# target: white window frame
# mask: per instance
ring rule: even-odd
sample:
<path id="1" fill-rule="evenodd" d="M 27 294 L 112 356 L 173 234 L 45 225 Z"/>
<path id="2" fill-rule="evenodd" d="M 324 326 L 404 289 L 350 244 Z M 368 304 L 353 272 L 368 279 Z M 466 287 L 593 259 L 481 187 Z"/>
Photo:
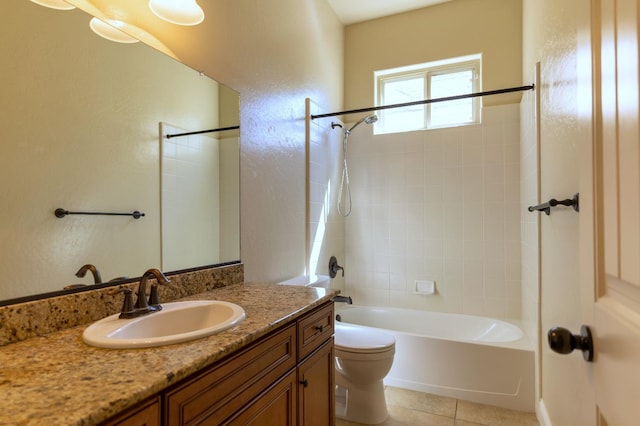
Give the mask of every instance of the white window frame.
<path id="1" fill-rule="evenodd" d="M 424 79 L 424 97 L 420 100 L 433 98 L 431 94 L 431 77 L 439 75 L 471 70 L 473 74 L 471 93 L 481 92 L 481 54 L 477 54 L 402 67 L 373 72 L 375 84 L 374 90 L 376 107 L 391 103 L 384 101 L 384 87 L 386 83 L 416 77 Z M 472 102 L 471 121 L 450 123 L 439 126 L 431 125 L 431 107 L 437 103 L 422 104 L 412 108 L 415 115 L 416 108 L 422 110 L 424 114 L 424 126 L 409 128 L 395 127 L 391 130 L 385 129 L 384 122 L 385 112 L 398 109 L 379 110 L 380 120 L 374 127 L 374 133 L 379 134 L 431 129 L 435 128 L 452 127 L 479 124 L 481 120 L 481 97 L 470 98 Z"/>

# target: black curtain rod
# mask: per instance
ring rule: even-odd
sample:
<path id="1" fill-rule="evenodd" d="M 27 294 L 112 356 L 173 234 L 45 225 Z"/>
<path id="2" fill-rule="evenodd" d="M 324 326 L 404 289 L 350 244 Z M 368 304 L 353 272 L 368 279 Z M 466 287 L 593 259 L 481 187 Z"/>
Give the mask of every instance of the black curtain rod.
<path id="1" fill-rule="evenodd" d="M 494 90 L 474 93 L 431 99 L 396 104 L 373 107 L 350 110 L 343 111 L 332 113 L 313 115 L 310 116 L 311 120 L 342 115 L 368 112 L 387 109 L 411 106 L 441 102 L 477 97 L 523 91 L 530 90 L 534 90 L 535 86 L 533 85 L 526 85 L 528 86 L 523 86 Z"/>
<path id="2" fill-rule="evenodd" d="M 226 127 L 222 128 L 212 129 L 197 131 L 183 133 L 173 134 L 169 134 L 165 135 L 165 138 L 169 139 L 174 137 L 178 137 L 192 135 L 208 133 L 219 132 L 231 130 L 236 130 L 240 128 L 240 126 L 233 126 L 229 127 Z"/>

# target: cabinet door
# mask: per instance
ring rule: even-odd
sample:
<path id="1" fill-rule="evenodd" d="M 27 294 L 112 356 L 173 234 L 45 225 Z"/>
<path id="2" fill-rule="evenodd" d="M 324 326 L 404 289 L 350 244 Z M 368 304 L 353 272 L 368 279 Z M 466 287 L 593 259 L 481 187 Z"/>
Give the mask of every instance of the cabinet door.
<path id="1" fill-rule="evenodd" d="M 333 338 L 329 338 L 320 348 L 301 363 L 298 369 L 298 412 L 299 424 L 306 426 L 323 426 L 334 425 L 335 419 L 335 408 L 334 395 L 335 391 L 334 376 L 334 353 Z"/>
<path id="2" fill-rule="evenodd" d="M 296 379 L 297 375 L 296 370 L 292 370 L 289 374 L 284 377 L 272 387 L 245 407 L 230 420 L 223 425 L 245 425 L 268 426 L 296 426 Z"/>

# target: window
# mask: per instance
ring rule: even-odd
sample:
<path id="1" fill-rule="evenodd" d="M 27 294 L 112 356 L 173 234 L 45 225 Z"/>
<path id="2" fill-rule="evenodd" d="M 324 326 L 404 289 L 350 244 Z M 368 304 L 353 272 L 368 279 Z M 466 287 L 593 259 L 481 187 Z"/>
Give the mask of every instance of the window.
<path id="1" fill-rule="evenodd" d="M 376 105 L 381 106 L 447 97 L 477 92 L 481 90 L 480 85 L 481 55 L 468 56 L 375 72 Z M 456 100 L 388 109 L 379 111 L 380 119 L 375 127 L 375 133 L 390 133 L 479 123 L 480 98 L 467 98 Z"/>

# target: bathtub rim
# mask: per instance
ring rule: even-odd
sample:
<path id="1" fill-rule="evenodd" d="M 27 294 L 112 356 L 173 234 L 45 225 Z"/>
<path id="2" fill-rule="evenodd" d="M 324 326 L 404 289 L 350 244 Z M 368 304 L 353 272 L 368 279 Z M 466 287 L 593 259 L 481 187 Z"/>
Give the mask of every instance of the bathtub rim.
<path id="1" fill-rule="evenodd" d="M 483 341 L 464 339 L 457 339 L 418 333 L 403 330 L 399 330 L 353 323 L 343 320 L 339 322 L 360 327 L 371 328 L 392 333 L 403 333 L 409 335 L 456 342 L 461 342 L 471 344 L 493 346 L 526 351 L 534 351 L 535 347 L 524 326 L 523 322 L 519 320 L 502 318 L 497 318 L 475 315 L 463 314 L 448 312 L 422 310 L 389 306 L 348 304 L 344 303 L 335 303 L 335 315 L 338 315 L 345 310 L 357 308 L 396 309 L 419 313 L 428 313 L 459 316 L 472 318 L 476 317 L 484 319 L 498 320 L 509 324 L 519 328 L 522 333 L 520 339 L 504 342 L 497 342 Z"/>

